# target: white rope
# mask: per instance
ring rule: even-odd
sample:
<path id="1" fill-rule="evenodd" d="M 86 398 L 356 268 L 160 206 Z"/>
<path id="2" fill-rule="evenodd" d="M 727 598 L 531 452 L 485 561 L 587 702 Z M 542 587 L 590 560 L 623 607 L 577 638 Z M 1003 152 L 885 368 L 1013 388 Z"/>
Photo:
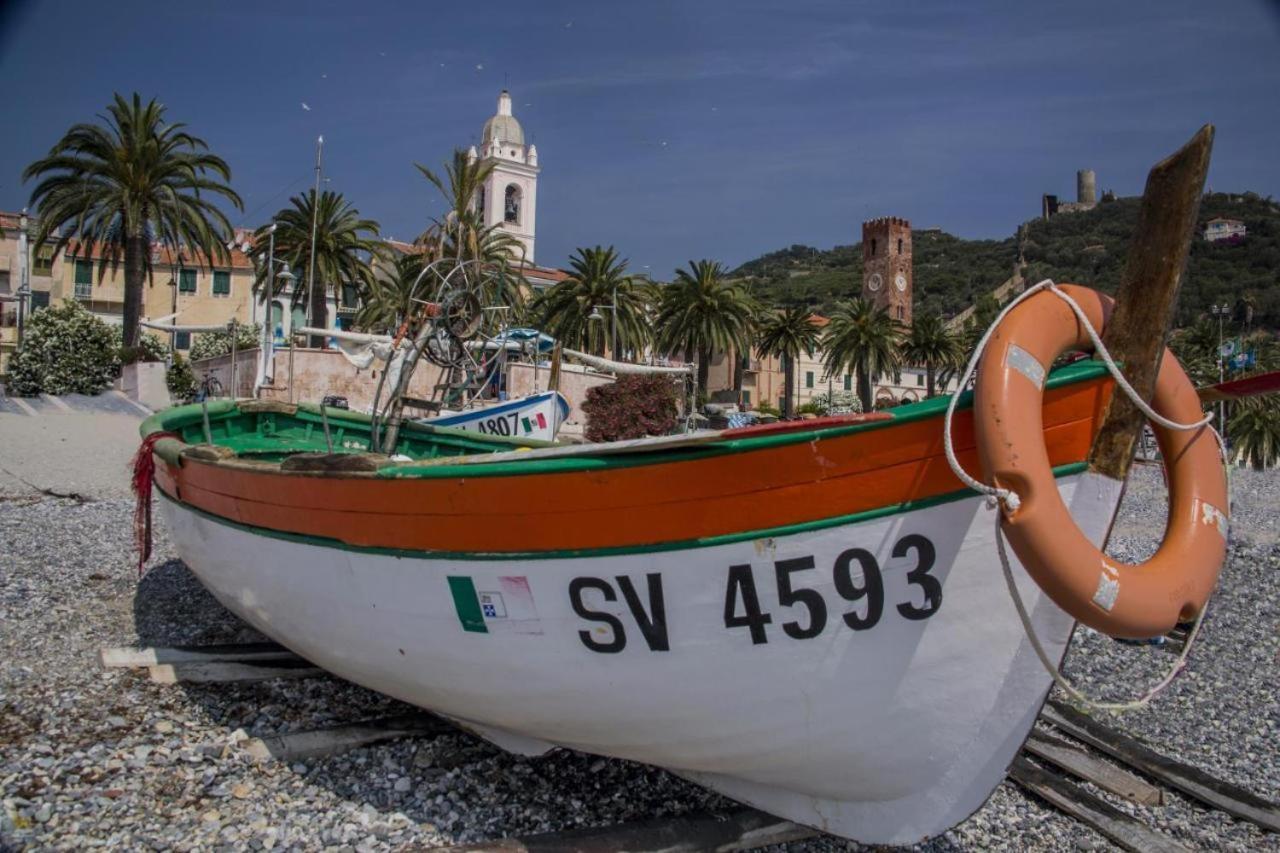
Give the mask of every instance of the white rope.
<path id="1" fill-rule="evenodd" d="M 952 422 L 961 392 L 967 387 L 991 337 L 1005 317 L 1017 306 L 1037 292 L 1048 290 L 1066 302 L 1085 329 L 1094 346 L 1096 355 L 1101 358 L 1117 383 L 1137 408 L 1150 420 L 1168 429 L 1179 430 L 1195 430 L 1207 425 L 1214 419 L 1212 412 L 1197 422 L 1186 424 L 1175 422 L 1159 414 L 1143 399 L 1126 379 L 1083 310 L 1074 299 L 1049 279 L 1045 279 L 1025 291 L 1009 303 L 1000 313 L 978 342 L 966 368 L 956 392 L 950 399 L 944 419 L 944 450 L 949 466 L 958 479 L 974 490 L 999 501 L 1010 514 L 1020 507 L 1021 500 L 1013 490 L 985 484 L 970 475 L 960 464 L 955 453 L 952 434 Z"/>
<path id="2" fill-rule="evenodd" d="M 1050 659 L 1036 633 L 1015 582 L 1005 546 L 1000 517 L 996 515 L 995 531 L 997 549 L 1006 583 L 1025 633 L 1044 668 L 1058 685 L 1078 704 L 1094 710 L 1120 712 L 1140 709 L 1146 706 L 1168 686 L 1184 668 L 1201 627 L 1207 610 L 1207 605 L 1201 608 L 1186 639 L 1182 650 L 1166 675 L 1156 684 L 1135 700 L 1120 702 L 1107 702 L 1095 700 L 1085 695 L 1065 678 L 1055 663 Z"/>
<path id="3" fill-rule="evenodd" d="M 1002 321 L 1016 306 L 1036 293 L 1047 290 L 1066 302 L 1089 335 L 1095 350 L 1119 386 L 1139 410 L 1150 420 L 1168 429 L 1193 430 L 1209 425 L 1213 417 L 1212 412 L 1195 423 L 1183 424 L 1165 418 L 1148 405 L 1126 379 L 1079 304 L 1051 280 L 1046 279 L 1029 288 L 1009 303 L 1000 313 L 978 342 L 955 393 L 950 399 L 944 421 L 944 448 L 947 460 L 954 474 L 968 486 L 1002 504 L 1007 512 L 1013 513 L 1020 507 L 1021 499 L 1013 490 L 985 484 L 971 476 L 959 463 L 953 445 L 952 424 L 960 393 L 967 387 L 991 337 Z M 1208 606 L 1201 608 L 1180 654 L 1164 678 L 1137 699 L 1124 702 L 1101 702 L 1088 697 L 1066 680 L 1055 663 L 1050 659 L 1036 633 L 1016 585 L 1006 550 L 1002 527 L 1002 518 L 998 513 L 995 519 L 997 549 L 1006 583 L 1025 633 L 1043 666 L 1057 684 L 1077 703 L 1092 709 L 1106 711 L 1128 711 L 1145 707 L 1174 680 L 1184 667 L 1201 627 Z M 1210 426 L 1220 448 L 1225 451 L 1220 435 Z"/>

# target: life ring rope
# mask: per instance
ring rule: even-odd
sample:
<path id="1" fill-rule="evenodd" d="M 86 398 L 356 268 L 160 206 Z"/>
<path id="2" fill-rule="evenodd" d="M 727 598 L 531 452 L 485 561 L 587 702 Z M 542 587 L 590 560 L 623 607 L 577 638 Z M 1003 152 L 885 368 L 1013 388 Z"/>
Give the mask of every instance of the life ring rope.
<path id="1" fill-rule="evenodd" d="M 1034 628 L 1014 578 L 999 517 L 995 521 L 995 535 L 1002 571 L 1011 597 L 1025 633 L 1039 660 L 1056 684 L 1063 689 L 1075 703 L 1088 709 L 1111 712 L 1125 712 L 1144 708 L 1169 686 L 1185 667 L 1187 660 L 1199 634 L 1208 606 L 1201 608 L 1194 621 L 1181 651 L 1165 675 L 1152 687 L 1136 699 L 1118 702 L 1096 700 L 1086 695 L 1069 681 L 1048 655 Z"/>
<path id="2" fill-rule="evenodd" d="M 1137 392 L 1127 380 L 1102 341 L 1096 330 L 1077 302 L 1050 279 L 1045 279 L 1021 293 L 1003 309 L 978 342 L 963 374 L 956 392 L 949 401 L 944 420 L 944 450 L 949 465 L 954 474 L 971 489 L 995 499 L 1011 514 L 1021 506 L 1021 499 L 1013 490 L 984 483 L 971 476 L 960 463 L 955 453 L 952 434 L 952 425 L 960 394 L 969 384 L 990 338 L 1008 313 L 1021 303 L 1035 294 L 1047 290 L 1065 301 L 1085 329 L 1095 348 L 1095 354 L 1101 357 L 1114 379 L 1137 408 L 1150 420 L 1169 429 L 1184 431 L 1208 426 L 1213 419 L 1212 412 L 1197 422 L 1181 423 L 1170 420 L 1156 412 Z"/>
<path id="3" fill-rule="evenodd" d="M 1134 404 L 1149 420 L 1169 429 L 1184 431 L 1208 427 L 1217 442 L 1225 464 L 1226 454 L 1220 434 L 1211 426 L 1212 412 L 1197 422 L 1183 423 L 1173 421 L 1159 414 L 1141 397 L 1126 379 L 1083 310 L 1073 298 L 1048 278 L 1023 292 L 1003 309 L 978 342 L 962 377 L 958 389 L 949 402 L 944 421 L 944 449 L 948 463 L 956 477 L 979 493 L 987 495 L 1007 513 L 1015 513 L 1021 505 L 1021 497 L 1013 490 L 984 483 L 971 476 L 958 461 L 953 445 L 952 424 L 960 392 L 968 386 L 990 339 L 1006 315 L 1022 302 L 1036 293 L 1047 290 L 1066 302 L 1092 341 L 1096 353 L 1104 362 L 1117 384 Z M 1200 608 L 1181 651 L 1163 678 L 1136 699 L 1118 702 L 1102 701 L 1090 698 L 1070 682 L 1048 655 L 1034 628 L 1024 602 L 1017 588 L 1008 556 L 1000 515 L 996 514 L 995 525 L 997 550 L 1006 584 L 1023 629 L 1039 660 L 1052 679 L 1077 704 L 1094 710 L 1114 712 L 1137 710 L 1146 706 L 1168 687 L 1184 668 L 1202 626 L 1208 606 Z"/>

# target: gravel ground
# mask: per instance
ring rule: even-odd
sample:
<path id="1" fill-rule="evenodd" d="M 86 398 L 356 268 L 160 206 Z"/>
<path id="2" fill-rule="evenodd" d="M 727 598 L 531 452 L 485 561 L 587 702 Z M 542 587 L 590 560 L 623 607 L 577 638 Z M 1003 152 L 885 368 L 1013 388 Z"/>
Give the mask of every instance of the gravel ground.
<path id="1" fill-rule="evenodd" d="M 235 745 L 239 739 L 408 711 L 406 705 L 329 678 L 209 687 L 155 685 L 133 670 L 101 670 L 95 659 L 100 647 L 249 641 L 259 638 L 218 605 L 176 559 L 162 529 L 158 532 L 155 564 L 140 584 L 133 575 L 130 534 L 131 501 L 109 494 L 91 501 L 60 499 L 0 479 L 0 816 L 0 847 L 69 849 L 111 845 L 133 849 L 399 849 L 657 817 L 732 804 L 660 770 L 563 751 L 538 759 L 515 758 L 466 735 L 398 742 L 306 762 L 252 764 Z M 1274 513 L 1280 506 L 1280 476 L 1242 472 L 1234 480 L 1235 507 L 1232 556 L 1189 670 L 1151 710 L 1125 716 L 1118 724 L 1168 752 L 1275 800 L 1280 794 L 1280 713 L 1277 709 L 1280 550 Z M 1007 784 L 971 819 L 920 849 L 936 851 L 1110 849 L 1105 839 Z M 1100 695 L 1137 692 L 1174 659 L 1159 648 L 1125 646 L 1082 630 L 1069 659 L 1069 675 Z M 1180 840 L 1205 849 L 1280 849 L 1280 839 L 1174 796 L 1168 806 L 1149 810 L 1107 798 Z M 1140 555 L 1163 526 L 1163 490 L 1156 469 L 1136 471 L 1112 551 L 1122 557 Z M 117 473 L 132 446 L 104 442 L 91 451 L 98 465 Z M 852 849 L 851 845 L 827 839 L 788 846 L 791 851 Z"/>

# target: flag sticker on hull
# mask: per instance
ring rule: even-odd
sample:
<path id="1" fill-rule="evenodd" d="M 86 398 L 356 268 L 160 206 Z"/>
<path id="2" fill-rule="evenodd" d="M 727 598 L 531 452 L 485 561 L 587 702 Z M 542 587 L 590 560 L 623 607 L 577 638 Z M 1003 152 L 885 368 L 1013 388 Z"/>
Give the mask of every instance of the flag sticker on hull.
<path id="1" fill-rule="evenodd" d="M 476 633 L 502 633 L 541 634 L 542 630 L 527 577 L 521 576 L 504 576 L 491 580 L 481 581 L 483 588 L 478 588 L 475 580 L 469 576 L 449 576 L 447 580 L 459 621 L 464 631 Z"/>

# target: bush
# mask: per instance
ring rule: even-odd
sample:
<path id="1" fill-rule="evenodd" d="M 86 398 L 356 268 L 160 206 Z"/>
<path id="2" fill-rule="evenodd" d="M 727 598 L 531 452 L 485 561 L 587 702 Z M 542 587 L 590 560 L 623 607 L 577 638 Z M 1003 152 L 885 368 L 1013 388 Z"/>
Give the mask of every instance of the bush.
<path id="1" fill-rule="evenodd" d="M 796 407 L 796 415 L 812 414 L 816 416 L 825 416 L 828 412 L 827 406 L 818 398 L 814 398 L 809 401 Z"/>
<path id="2" fill-rule="evenodd" d="M 110 385 L 120 372 L 119 331 L 91 314 L 78 301 L 70 300 L 59 305 L 34 312 L 26 327 L 22 343 L 10 362 L 9 392 L 18 396 L 31 396 L 41 393 L 60 395 L 71 393 L 96 394 Z"/>
<path id="3" fill-rule="evenodd" d="M 140 333 L 137 339 L 137 346 L 130 348 L 123 346 L 123 328 L 118 326 L 112 326 L 115 341 L 120 353 L 120 362 L 125 365 L 137 362 L 159 362 L 166 361 L 168 356 L 168 343 L 149 333 Z"/>
<path id="4" fill-rule="evenodd" d="M 189 356 L 192 362 L 231 353 L 231 336 L 229 331 L 201 333 L 191 348 Z M 247 325 L 236 324 L 236 350 L 241 350 L 258 347 L 261 343 L 262 329 L 260 324 Z"/>
<path id="5" fill-rule="evenodd" d="M 856 393 L 847 391 L 835 391 L 829 396 L 825 393 L 816 396 L 813 401 L 816 405 L 822 409 L 824 414 L 849 414 L 861 412 L 861 402 Z"/>
<path id="6" fill-rule="evenodd" d="M 752 408 L 761 415 L 776 417 L 781 417 L 781 410 L 766 402 L 761 402 Z"/>
<path id="7" fill-rule="evenodd" d="M 166 384 L 170 393 L 175 399 L 184 400 L 190 397 L 194 394 L 196 386 L 195 378 L 189 362 L 183 358 L 180 353 L 175 352 L 173 361 L 166 374 Z"/>
<path id="8" fill-rule="evenodd" d="M 591 442 L 605 442 L 668 434 L 674 429 L 677 419 L 677 398 L 675 389 L 669 377 L 654 375 L 623 375 L 611 384 L 591 388 L 582 407 L 587 416 L 586 437 Z"/>

